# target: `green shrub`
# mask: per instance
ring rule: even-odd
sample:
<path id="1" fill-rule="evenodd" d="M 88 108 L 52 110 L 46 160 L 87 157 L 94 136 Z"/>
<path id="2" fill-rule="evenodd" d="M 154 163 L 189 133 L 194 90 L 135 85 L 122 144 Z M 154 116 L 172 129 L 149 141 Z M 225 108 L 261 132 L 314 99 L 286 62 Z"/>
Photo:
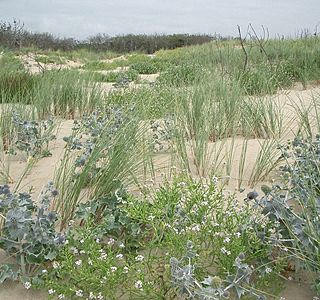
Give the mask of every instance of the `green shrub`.
<path id="1" fill-rule="evenodd" d="M 111 62 L 99 61 L 92 61 L 88 62 L 82 67 L 83 69 L 95 71 L 96 70 L 110 70 L 115 69 L 119 67 L 124 67 L 128 65 L 129 63 L 124 59 L 118 59 Z"/>
<path id="2" fill-rule="evenodd" d="M 175 178 L 173 184 L 165 183 L 156 193 L 145 191 L 145 199 L 140 200 L 118 190 L 112 195 L 80 205 L 77 216 L 81 218 L 84 226 L 70 225 L 65 238 L 69 241 L 58 252 L 54 262 L 41 277 L 31 283 L 45 288 L 53 298 L 63 294 L 66 298 L 87 297 L 98 297 L 105 299 L 164 299 L 186 291 L 177 289 L 181 284 L 193 290 L 188 280 L 202 282 L 214 277 L 219 280 L 221 289 L 224 293 L 223 282 L 235 279 L 237 283 L 235 292 L 239 293 L 239 298 L 248 291 L 256 277 L 262 278 L 267 282 L 272 282 L 280 268 L 274 260 L 268 260 L 274 246 L 265 242 L 271 235 L 272 222 L 265 222 L 263 216 L 249 206 L 240 207 L 233 197 L 225 197 L 222 191 L 217 188 L 215 180 L 204 184 L 186 177 Z M 190 268 L 190 277 L 186 278 L 182 272 L 175 272 L 181 262 L 174 257 L 186 257 Z M 92 221 L 103 206 L 104 212 L 99 224 Z M 251 288 L 249 294 L 257 295 L 261 292 Z M 195 290 L 195 299 L 202 299 Z M 203 286 L 202 292 L 212 293 Z M 196 270 L 190 265 L 191 261 L 196 266 Z M 248 273 L 240 273 L 239 268 Z M 253 276 L 253 272 L 260 276 Z M 187 257 L 185 255 L 187 244 Z"/>
<path id="3" fill-rule="evenodd" d="M 128 89 L 111 91 L 106 97 L 106 102 L 110 104 L 115 104 L 129 107 L 133 105 L 137 106 L 137 109 L 141 110 L 144 118 L 151 119 L 157 119 L 172 114 L 173 108 L 180 98 L 185 96 L 183 93 L 172 88 L 168 88 L 164 89 L 163 87 L 155 85 L 150 87 L 140 87 L 132 90 Z"/>
<path id="4" fill-rule="evenodd" d="M 179 87 L 187 85 L 195 84 L 203 75 L 204 72 L 206 72 L 204 68 L 203 69 L 200 65 L 194 64 L 181 64 L 183 65 L 176 66 L 169 69 L 160 74 L 160 75 L 157 79 L 157 83 Z"/>
<path id="5" fill-rule="evenodd" d="M 97 73 L 93 74 L 93 80 L 100 82 L 119 82 L 124 79 L 125 79 L 130 82 L 133 81 L 137 80 L 139 76 L 138 72 L 132 69 L 131 69 L 127 71 L 123 71 L 115 72 L 117 71 L 111 72 L 109 72 L 106 74 Z"/>
<path id="6" fill-rule="evenodd" d="M 65 64 L 65 59 L 63 57 L 56 55 L 55 56 L 54 53 L 48 56 L 46 55 L 38 55 L 35 57 L 35 61 L 40 63 L 47 64 Z"/>

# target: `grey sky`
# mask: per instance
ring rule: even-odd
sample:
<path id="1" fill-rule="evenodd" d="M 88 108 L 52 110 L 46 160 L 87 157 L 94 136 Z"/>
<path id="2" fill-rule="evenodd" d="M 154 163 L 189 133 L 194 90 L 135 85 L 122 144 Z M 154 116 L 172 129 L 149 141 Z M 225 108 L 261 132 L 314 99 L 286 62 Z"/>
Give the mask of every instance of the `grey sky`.
<path id="1" fill-rule="evenodd" d="M 106 33 L 112 35 L 123 33 L 175 33 L 179 32 L 188 33 L 219 33 L 223 35 L 237 35 L 237 23 L 245 29 L 250 22 L 257 28 L 263 25 L 268 28 L 272 36 L 279 35 L 294 35 L 299 30 L 308 28 L 313 31 L 318 23 L 320 32 L 320 0 L 0 0 L 0 20 L 10 21 L 18 19 L 24 22 L 26 28 L 34 31 L 49 32 L 59 36 L 70 36 L 78 38 L 84 38 L 97 33 Z"/>

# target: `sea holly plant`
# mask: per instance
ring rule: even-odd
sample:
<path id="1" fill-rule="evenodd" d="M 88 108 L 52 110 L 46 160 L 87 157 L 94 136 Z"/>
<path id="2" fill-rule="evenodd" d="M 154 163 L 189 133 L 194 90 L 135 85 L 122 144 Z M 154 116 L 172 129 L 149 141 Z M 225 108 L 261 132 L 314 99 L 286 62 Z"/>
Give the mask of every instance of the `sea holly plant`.
<path id="1" fill-rule="evenodd" d="M 172 140 L 173 132 L 173 122 L 172 118 L 166 118 L 162 120 L 151 120 L 150 123 L 150 142 L 154 152 L 166 151 L 166 150 L 170 149 L 171 145 L 170 141 Z"/>
<path id="2" fill-rule="evenodd" d="M 12 118 L 14 126 L 15 146 L 11 151 L 15 153 L 17 149 L 22 152 L 26 153 L 28 159 L 41 156 L 50 156 L 51 154 L 48 148 L 50 142 L 56 138 L 54 134 L 53 135 L 54 123 L 50 117 L 48 120 L 40 121 L 28 120 L 24 120 L 17 112 L 13 112 Z"/>
<path id="3" fill-rule="evenodd" d="M 55 228 L 56 227 L 57 217 L 56 213 L 50 209 L 52 202 L 58 193 L 51 181 L 41 193 L 38 206 L 33 202 L 31 195 L 27 193 L 11 193 L 9 186 L 5 185 L 0 187 L 0 248 L 4 250 L 8 257 L 8 262 L 10 257 L 15 257 L 17 263 L 3 263 L 0 267 L 0 282 L 9 279 L 25 281 L 30 277 L 36 276 L 39 267 L 55 258 L 58 248 L 65 243 L 64 236 L 57 232 Z"/>
<path id="4" fill-rule="evenodd" d="M 89 158 L 95 146 L 99 141 L 102 134 L 107 139 L 108 145 L 107 150 L 111 150 L 113 143 L 113 138 L 126 121 L 128 121 L 127 117 L 123 111 L 119 108 L 109 108 L 104 111 L 96 111 L 88 116 L 84 116 L 80 121 L 75 120 L 73 130 L 73 135 L 68 137 L 64 137 L 64 141 L 67 142 L 67 146 L 71 151 L 80 150 L 80 153 L 77 157 L 76 162 L 76 166 L 80 168 L 83 167 Z M 101 154 L 101 159 L 109 153 L 105 152 Z M 100 169 L 97 165 L 95 172 L 96 172 Z"/>
<path id="5" fill-rule="evenodd" d="M 235 270 L 235 274 L 227 274 L 225 279 L 223 279 L 218 276 L 208 276 L 201 281 L 197 279 L 196 270 L 196 265 L 194 261 L 197 255 L 193 248 L 193 243 L 188 240 L 186 253 L 180 260 L 172 256 L 170 260 L 171 276 L 172 283 L 179 293 L 186 298 L 205 300 L 214 300 L 229 299 L 231 295 L 235 295 L 236 299 L 240 299 L 243 295 L 250 295 L 255 296 L 259 299 L 264 299 L 263 296 L 254 291 L 251 286 L 251 277 L 253 272 L 252 268 L 245 263 L 245 255 L 241 252 L 234 262 Z"/>
<path id="6" fill-rule="evenodd" d="M 279 239 L 276 239 L 277 246 L 288 254 L 295 263 L 296 268 L 306 268 L 314 272 L 319 278 L 320 270 L 320 198 L 320 137 L 318 134 L 314 140 L 297 137 L 285 147 L 283 149 L 283 154 L 287 160 L 285 165 L 281 166 L 280 171 L 283 181 L 279 184 L 275 184 L 271 188 L 265 189 L 265 194 L 261 197 L 250 195 L 249 200 L 254 201 L 256 205 L 262 208 L 262 213 L 272 222 L 277 225 L 273 236 L 277 235 Z M 320 284 L 316 280 L 315 285 L 317 293 L 320 294 Z"/>
<path id="7" fill-rule="evenodd" d="M 82 225 L 94 219 L 98 222 L 97 227 L 102 228 L 100 232 L 111 237 L 121 239 L 128 245 L 133 248 L 137 247 L 143 238 L 144 234 L 142 231 L 141 224 L 131 218 L 130 217 L 125 209 L 124 209 L 129 199 L 132 198 L 119 183 L 119 188 L 112 194 L 97 199 L 91 200 L 85 203 L 80 203 L 75 215 L 76 219 L 79 220 Z"/>

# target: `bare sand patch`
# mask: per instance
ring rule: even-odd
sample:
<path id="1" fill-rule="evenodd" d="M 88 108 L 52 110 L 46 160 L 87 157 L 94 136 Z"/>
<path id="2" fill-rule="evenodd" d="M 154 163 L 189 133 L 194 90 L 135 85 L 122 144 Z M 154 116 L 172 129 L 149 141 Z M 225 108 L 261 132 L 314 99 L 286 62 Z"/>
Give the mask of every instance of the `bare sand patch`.
<path id="1" fill-rule="evenodd" d="M 33 54 L 29 54 L 25 55 L 20 55 L 19 57 L 21 60 L 26 70 L 32 74 L 38 74 L 48 70 L 73 69 L 83 67 L 83 63 L 66 59 L 65 60 L 63 64 L 51 63 L 41 63 L 36 61 L 36 59 L 37 55 Z"/>

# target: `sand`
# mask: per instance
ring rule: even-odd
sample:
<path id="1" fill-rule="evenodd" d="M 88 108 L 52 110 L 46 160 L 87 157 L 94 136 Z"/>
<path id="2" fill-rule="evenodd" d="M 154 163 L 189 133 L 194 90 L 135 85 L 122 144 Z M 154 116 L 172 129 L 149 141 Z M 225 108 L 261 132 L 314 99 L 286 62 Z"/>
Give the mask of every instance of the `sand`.
<path id="1" fill-rule="evenodd" d="M 37 58 L 35 54 L 29 53 L 31 54 L 21 55 L 19 57 L 24 65 L 25 69 L 32 74 L 36 74 L 41 73 L 47 70 L 73 69 L 82 67 L 83 63 L 66 59 L 64 63 L 63 64 L 49 63 L 46 64 L 37 62 L 35 58 Z"/>

